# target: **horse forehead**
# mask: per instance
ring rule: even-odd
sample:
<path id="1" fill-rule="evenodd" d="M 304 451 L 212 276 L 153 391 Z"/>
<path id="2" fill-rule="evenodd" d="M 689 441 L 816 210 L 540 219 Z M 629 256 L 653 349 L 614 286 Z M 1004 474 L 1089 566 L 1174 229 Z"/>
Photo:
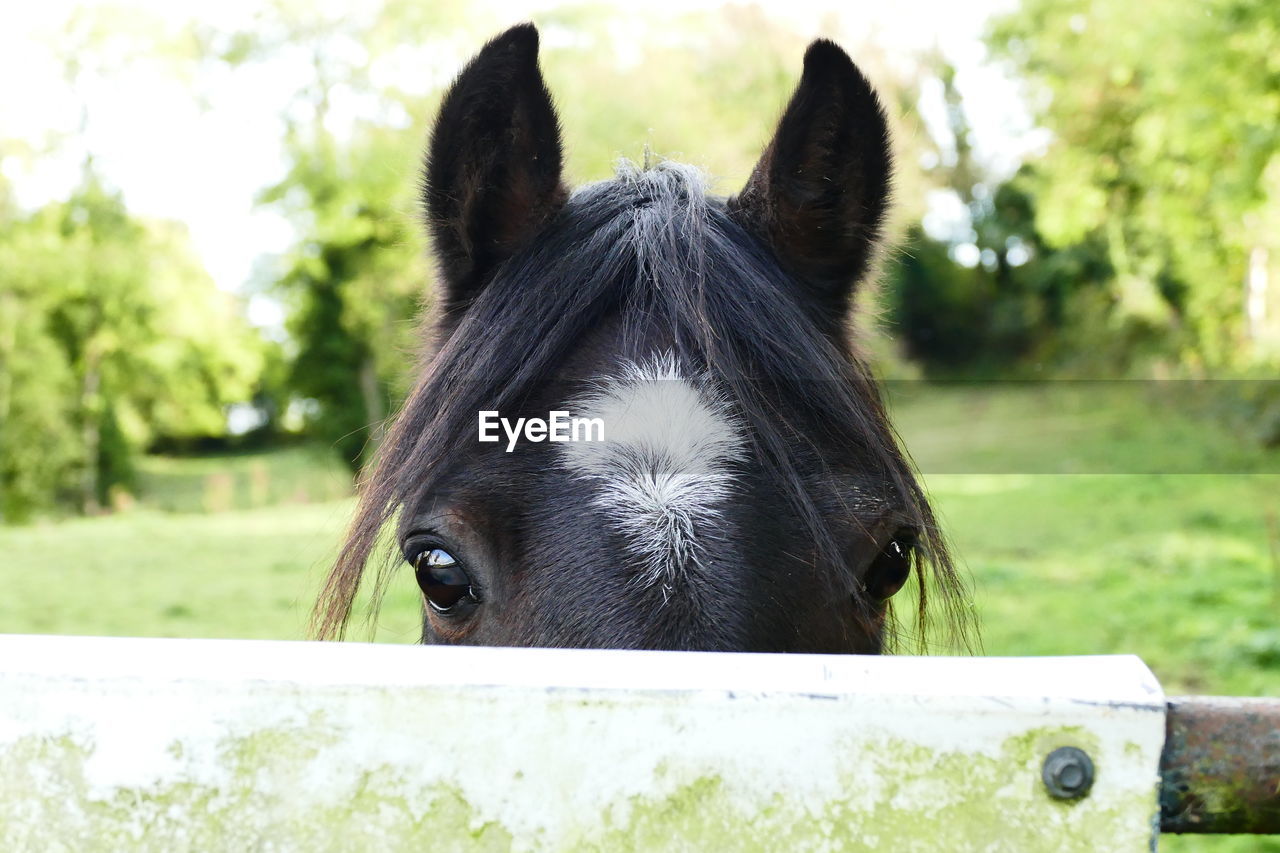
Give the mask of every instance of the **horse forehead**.
<path id="1" fill-rule="evenodd" d="M 733 493 L 747 443 L 739 416 L 712 378 L 689 371 L 671 354 L 659 354 L 641 362 L 627 363 L 610 376 L 597 381 L 593 390 L 570 401 L 568 407 L 575 417 L 599 418 L 603 425 L 603 440 L 559 444 L 558 463 L 591 485 L 593 506 L 619 534 L 639 565 L 638 583 L 668 588 L 706 568 L 709 549 L 725 533 L 725 505 Z"/>

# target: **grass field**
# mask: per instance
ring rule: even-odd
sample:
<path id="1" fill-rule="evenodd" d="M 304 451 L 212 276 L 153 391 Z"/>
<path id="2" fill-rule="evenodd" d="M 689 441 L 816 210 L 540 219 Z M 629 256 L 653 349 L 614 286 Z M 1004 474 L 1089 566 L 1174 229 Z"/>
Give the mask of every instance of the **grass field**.
<path id="1" fill-rule="evenodd" d="M 1170 691 L 1280 696 L 1280 473 L 1280 453 L 1239 438 L 1236 426 L 1186 414 L 1186 398 L 1169 401 L 1166 390 L 1131 382 L 1109 385 L 895 386 L 897 423 L 928 483 L 943 524 L 973 580 L 985 653 L 1003 655 L 1134 653 L 1143 657 Z"/>
<path id="2" fill-rule="evenodd" d="M 1147 660 L 1168 691 L 1280 696 L 1280 456 L 1238 436 L 1238 427 L 1185 413 L 1178 404 L 1138 386 L 1106 392 L 1083 386 L 910 386 L 892 390 L 899 428 L 920 465 L 957 552 L 973 583 L 984 653 L 996 655 L 1135 653 Z M 297 639 L 304 635 L 308 607 L 352 508 L 344 473 L 331 457 L 310 448 L 194 459 L 148 459 L 140 505 L 115 515 L 0 529 L 0 632 Z M 378 641 L 413 642 L 418 606 L 409 573 L 400 573 L 375 626 Z M 1168 850 L 1280 850 L 1258 839 L 1162 841 Z"/>

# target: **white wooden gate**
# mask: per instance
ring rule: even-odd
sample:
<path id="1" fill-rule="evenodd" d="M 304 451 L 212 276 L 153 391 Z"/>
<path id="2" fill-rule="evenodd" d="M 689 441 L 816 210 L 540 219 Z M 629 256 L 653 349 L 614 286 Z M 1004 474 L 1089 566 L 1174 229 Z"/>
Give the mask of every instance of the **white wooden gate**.
<path id="1" fill-rule="evenodd" d="M 1001 659 L 722 654 L 412 647 L 271 642 L 0 636 L 0 851 L 637 850 L 1148 851 L 1157 825 L 1157 770 L 1165 731 L 1165 699 L 1151 671 L 1136 657 Z M 1045 772 L 1046 758 L 1064 746 L 1065 763 Z"/>

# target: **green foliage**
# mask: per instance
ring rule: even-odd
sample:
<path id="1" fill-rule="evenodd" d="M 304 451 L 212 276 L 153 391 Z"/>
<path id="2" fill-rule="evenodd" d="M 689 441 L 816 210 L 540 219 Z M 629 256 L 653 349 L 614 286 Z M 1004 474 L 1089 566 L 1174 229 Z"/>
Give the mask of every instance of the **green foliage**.
<path id="1" fill-rule="evenodd" d="M 618 158 L 641 160 L 647 151 L 700 166 L 712 177 L 714 191 L 729 196 L 744 186 L 800 76 L 800 60 L 812 36 L 779 22 L 760 6 L 728 5 L 716 10 L 675 12 L 654 27 L 621 28 L 615 9 L 585 3 L 550 9 L 534 19 L 544 34 L 543 70 L 559 111 L 567 152 L 566 173 L 571 185 L 610 178 Z M 833 19 L 825 36 L 841 40 L 887 103 L 896 159 L 894 233 L 921 215 L 927 181 L 918 165 L 922 152 L 934 147 L 914 108 L 924 68 L 888 55 L 875 40 L 844 33 Z"/>
<path id="2" fill-rule="evenodd" d="M 231 298 L 218 291 L 191 254 L 184 231 L 165 223 L 145 223 L 130 217 L 121 200 L 88 171 L 84 182 L 71 198 L 24 216 L 12 211 L 0 238 L 0 365 L 0 505 L 5 519 L 18 519 L 63 501 L 91 510 L 106 505 L 115 492 L 129 490 L 134 484 L 132 456 L 158 435 L 215 434 L 225 432 L 225 405 L 249 398 L 260 366 L 259 346 Z"/>
<path id="3" fill-rule="evenodd" d="M 307 425 L 312 434 L 335 446 L 354 471 L 359 469 L 376 447 L 383 419 L 406 391 L 416 343 L 416 317 L 428 279 L 418 234 L 410 215 L 416 183 L 386 164 L 404 160 L 402 135 L 364 126 L 358 138 L 341 145 L 322 133 L 307 142 L 297 133 L 290 144 L 294 164 L 287 178 L 264 194 L 263 201 L 284 206 L 301 227 L 303 237 L 287 257 L 276 288 L 291 309 L 287 324 L 295 350 L 285 383 L 294 394 L 313 403 Z"/>
<path id="4" fill-rule="evenodd" d="M 1083 360 L 1089 368 L 1105 367 L 1109 375 L 1124 374 L 1126 365 L 1142 348 L 1135 332 L 1105 324 L 1106 288 L 1113 271 L 1098 240 L 1086 240 L 1060 248 L 1048 243 L 1037 229 L 1033 196 L 1026 190 L 1035 173 L 1028 168 L 997 188 L 991 198 L 973 202 L 973 248 L 980 256 L 979 262 L 969 267 L 955 260 L 956 246 L 930 237 L 918 225 L 909 229 L 901 248 L 902 257 L 886 271 L 884 292 L 887 322 L 907 353 L 936 375 L 1040 373 L 1049 364 L 1061 370 Z"/>
<path id="5" fill-rule="evenodd" d="M 1090 240 L 1101 240 L 1115 273 L 1108 283 L 1108 322 L 1141 324 L 1165 334 L 1173 358 L 1192 367 L 1230 366 L 1274 356 L 1280 347 L 1277 327 L 1253 328 L 1245 310 L 1245 278 L 1251 253 L 1262 250 L 1275 280 L 1280 257 L 1280 8 L 1269 0 L 1183 0 L 1152 5 L 1111 0 L 1030 0 L 994 25 L 989 42 L 1027 85 L 1054 140 L 1030 186 L 1037 199 L 1037 228 L 1058 248 Z M 1273 319 L 1278 304 L 1273 283 L 1269 297 Z"/>
<path id="6" fill-rule="evenodd" d="M 1045 155 L 1034 157 L 1011 179 L 996 187 L 973 161 L 965 109 L 945 64 L 936 70 L 945 92 L 952 139 L 932 178 L 954 191 L 969 210 L 972 233 L 935 243 L 919 227 L 911 232 L 903 263 L 889 271 L 889 315 L 913 356 L 935 374 L 1043 373 L 1049 371 L 1103 375 L 1141 374 L 1155 370 L 1195 375 L 1255 370 L 1280 356 L 1280 124 L 1280 6 L 1255 0 L 1221 0 L 1207 4 L 1179 0 L 1150 8 L 1112 0 L 1031 0 L 994 22 L 987 41 L 1026 88 L 1039 120 L 1054 135 Z M 956 263 L 959 247 L 983 260 Z M 1250 286 L 1261 289 L 1251 309 L 1246 295 Z"/>
<path id="7" fill-rule="evenodd" d="M 25 519 L 32 511 L 73 495 L 77 487 L 75 472 L 82 459 L 75 424 L 75 378 L 54 341 L 40 329 L 44 311 L 39 299 L 19 297 L 0 282 L 0 520 Z M 12 269 L 11 247 L 0 240 L 0 269 Z"/>

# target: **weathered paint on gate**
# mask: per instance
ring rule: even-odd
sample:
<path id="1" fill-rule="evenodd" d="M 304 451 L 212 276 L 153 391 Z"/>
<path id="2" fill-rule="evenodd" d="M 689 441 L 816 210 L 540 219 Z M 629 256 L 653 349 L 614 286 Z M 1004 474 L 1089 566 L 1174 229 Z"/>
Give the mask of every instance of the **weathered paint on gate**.
<path id="1" fill-rule="evenodd" d="M 1153 676 L 1137 658 L 892 658 L 400 647 L 366 645 L 0 636 L 0 848 L 7 850 L 767 850 L 1146 851 L 1152 845 L 1165 700 Z M 1050 798 L 1040 777 L 1045 756 L 1064 744 L 1085 749 L 1097 775 L 1089 795 L 1072 803 Z"/>

